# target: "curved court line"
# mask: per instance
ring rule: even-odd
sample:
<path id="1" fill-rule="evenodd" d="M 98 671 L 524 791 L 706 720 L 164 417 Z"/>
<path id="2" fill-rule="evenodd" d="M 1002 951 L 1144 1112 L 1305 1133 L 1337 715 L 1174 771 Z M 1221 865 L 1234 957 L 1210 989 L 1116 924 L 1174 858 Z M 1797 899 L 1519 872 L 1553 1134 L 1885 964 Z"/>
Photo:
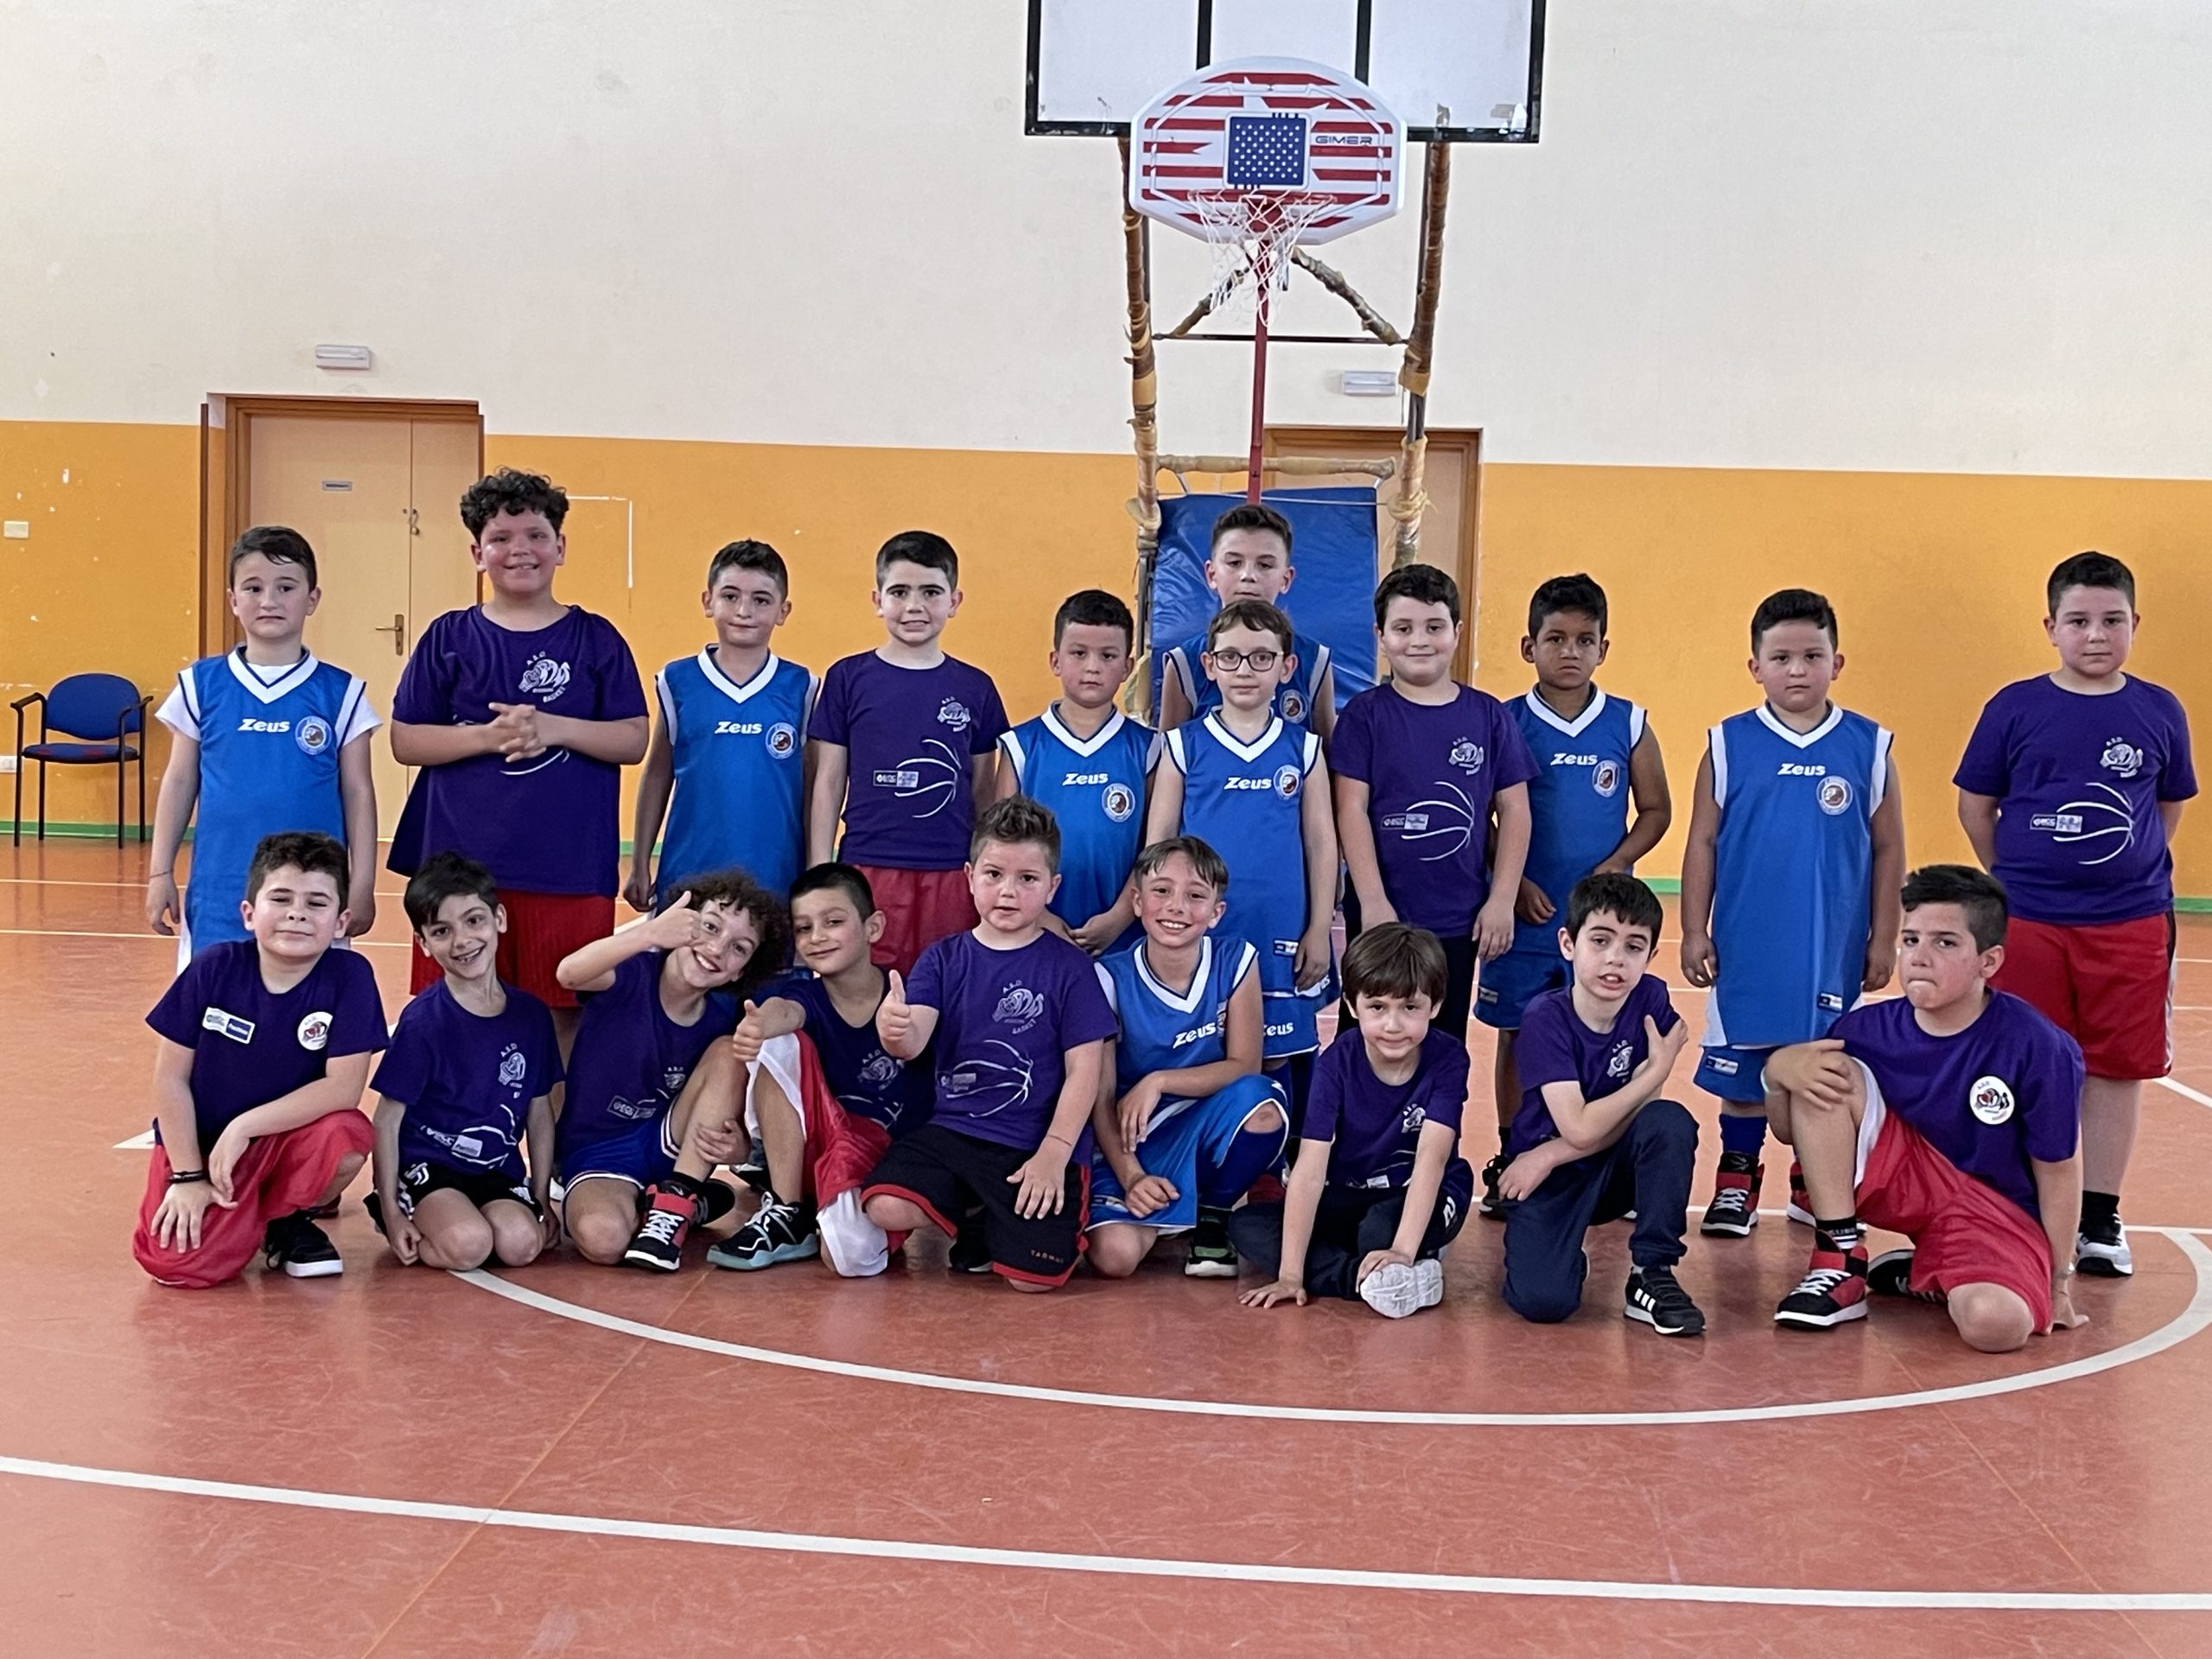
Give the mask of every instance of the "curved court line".
<path id="1" fill-rule="evenodd" d="M 0 1474 L 101 1487 L 548 1533 L 643 1539 L 804 1554 L 1110 1575 L 1491 1595 L 1871 1610 L 2113 1612 L 2212 1611 L 2212 1593 L 1898 1590 L 1688 1584 L 1656 1581 L 1518 1578 L 1074 1554 L 718 1527 L 563 1513 L 515 1510 L 175 1477 L 0 1456 Z"/>
<path id="2" fill-rule="evenodd" d="M 1790 1420 L 1955 1403 L 2026 1391 L 2101 1373 L 2163 1352 L 2212 1325 L 2212 1249 L 2185 1232 L 2165 1232 L 2190 1262 L 2196 1277 L 2191 1300 L 2177 1316 L 2158 1330 L 2106 1353 L 2024 1374 L 1939 1389 L 1834 1401 L 1681 1411 L 1546 1413 L 1411 1412 L 1176 1399 L 1013 1384 L 834 1360 L 747 1345 L 646 1325 L 544 1295 L 478 1270 L 453 1275 L 464 1282 L 539 1311 L 633 1338 L 738 1359 L 834 1376 L 944 1391 L 1117 1409 L 1262 1420 L 1427 1427 L 1666 1427 Z"/>

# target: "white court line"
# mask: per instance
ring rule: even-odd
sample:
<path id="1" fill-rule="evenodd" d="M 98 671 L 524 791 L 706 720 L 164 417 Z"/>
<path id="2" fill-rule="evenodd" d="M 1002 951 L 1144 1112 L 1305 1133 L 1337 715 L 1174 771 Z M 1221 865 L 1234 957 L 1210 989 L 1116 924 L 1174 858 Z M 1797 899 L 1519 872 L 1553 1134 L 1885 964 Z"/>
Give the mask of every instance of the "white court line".
<path id="1" fill-rule="evenodd" d="M 2169 1076 L 2152 1080 L 2167 1089 L 2202 1106 L 2212 1109 L 2212 1096 L 2180 1083 Z"/>
<path id="2" fill-rule="evenodd" d="M 1813 1418 L 1961 1402 L 2038 1389 L 2104 1372 L 2161 1353 L 2212 1325 L 2212 1249 L 2185 1232 L 2166 1233 L 2195 1269 L 2195 1290 L 2184 1309 L 2164 1326 L 2117 1349 L 2034 1371 L 1945 1388 L 1845 1400 L 1682 1411 L 1522 1413 L 1398 1411 L 1179 1399 L 1020 1385 L 839 1361 L 741 1344 L 646 1325 L 544 1295 L 479 1270 L 454 1275 L 463 1281 L 543 1313 L 644 1340 L 795 1370 L 942 1391 L 1100 1408 L 1205 1416 L 1416 1427 L 1669 1427 Z"/>
<path id="3" fill-rule="evenodd" d="M 2212 1593 L 1908 1590 L 1688 1584 L 1656 1581 L 1520 1578 L 1089 1554 L 715 1527 L 565 1513 L 514 1510 L 175 1477 L 0 1456 L 0 1474 L 102 1487 L 548 1533 L 632 1538 L 803 1554 L 1135 1577 L 1487 1595 L 1867 1610 L 2109 1612 L 2191 1612 L 2212 1611 Z"/>
<path id="4" fill-rule="evenodd" d="M 113 1150 L 151 1150 L 156 1143 L 153 1130 L 149 1128 L 130 1138 L 114 1144 Z"/>

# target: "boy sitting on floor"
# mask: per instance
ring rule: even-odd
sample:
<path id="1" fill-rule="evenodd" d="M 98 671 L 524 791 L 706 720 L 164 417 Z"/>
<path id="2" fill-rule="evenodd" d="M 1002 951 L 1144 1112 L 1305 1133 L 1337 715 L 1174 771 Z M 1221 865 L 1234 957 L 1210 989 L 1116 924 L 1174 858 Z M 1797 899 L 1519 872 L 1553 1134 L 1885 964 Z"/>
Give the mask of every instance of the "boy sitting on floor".
<path id="1" fill-rule="evenodd" d="M 1989 986 L 2003 964 L 2008 907 L 2002 886 L 1980 869 L 1935 865 L 1915 872 L 1903 886 L 1902 998 L 1863 1005 L 1838 1019 L 1826 1039 L 1783 1049 L 1766 1062 L 1764 1078 L 1770 1123 L 1796 1147 L 1817 1220 L 1810 1270 L 1776 1313 L 1778 1324 L 1821 1329 L 1865 1317 L 1869 1290 L 1942 1303 L 1967 1344 L 1985 1352 L 2012 1351 L 2036 1334 L 2087 1323 L 2071 1305 L 2074 1248 L 2082 1196 L 2080 1106 L 2085 1067 L 2080 1046 L 2026 1002 Z M 1905 1233 L 1916 1247 L 1866 1259 L 1863 1225 Z"/>

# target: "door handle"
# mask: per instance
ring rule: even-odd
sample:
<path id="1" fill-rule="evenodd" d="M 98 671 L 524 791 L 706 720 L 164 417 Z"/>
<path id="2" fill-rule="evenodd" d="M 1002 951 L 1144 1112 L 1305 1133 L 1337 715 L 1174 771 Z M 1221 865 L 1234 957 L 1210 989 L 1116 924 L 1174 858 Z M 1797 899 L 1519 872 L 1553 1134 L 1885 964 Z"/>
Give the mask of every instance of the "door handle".
<path id="1" fill-rule="evenodd" d="M 378 625 L 373 631 L 389 632 L 393 636 L 395 654 L 404 658 L 405 654 L 405 619 L 404 613 L 396 613 L 391 625 Z"/>

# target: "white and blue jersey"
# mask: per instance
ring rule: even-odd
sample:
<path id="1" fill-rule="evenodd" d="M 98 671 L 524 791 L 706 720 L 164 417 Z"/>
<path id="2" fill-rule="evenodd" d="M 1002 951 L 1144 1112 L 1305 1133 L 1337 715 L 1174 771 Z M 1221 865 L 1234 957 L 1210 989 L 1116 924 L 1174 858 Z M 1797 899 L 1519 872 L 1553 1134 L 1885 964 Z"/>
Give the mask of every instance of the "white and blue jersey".
<path id="1" fill-rule="evenodd" d="M 1187 1069 L 1217 1063 L 1226 1058 L 1227 1019 L 1231 995 L 1258 967 L 1257 950 L 1244 939 L 1215 931 L 1202 938 L 1195 974 L 1186 991 L 1173 992 L 1155 976 L 1147 958 L 1145 943 L 1103 957 L 1096 966 L 1101 983 L 1121 1025 L 1116 1046 L 1116 1093 L 1122 1095 L 1154 1071 Z M 1154 1121 L 1190 1103 L 1163 1100 Z"/>
<path id="2" fill-rule="evenodd" d="M 342 750 L 380 725 L 361 679 L 308 653 L 281 669 L 249 664 L 241 647 L 183 669 L 156 716 L 174 731 L 199 743 L 199 794 L 179 946 L 179 969 L 199 949 L 249 937 L 239 918 L 246 875 L 259 840 L 285 831 L 318 831 L 344 842 L 346 831 L 340 774 Z"/>
<path id="3" fill-rule="evenodd" d="M 1297 661 L 1293 677 L 1277 687 L 1273 703 L 1274 712 L 1292 726 L 1310 727 L 1313 711 L 1332 659 L 1330 647 L 1307 636 L 1293 632 L 1292 652 Z M 1193 721 L 1219 708 L 1223 700 L 1217 685 L 1205 671 L 1200 656 L 1207 648 L 1207 635 L 1203 632 L 1166 652 L 1166 671 L 1174 676 L 1193 712 Z"/>
<path id="4" fill-rule="evenodd" d="M 785 895 L 802 868 L 804 847 L 804 740 L 819 679 L 807 670 L 770 653 L 760 671 L 741 685 L 721 671 L 711 645 L 694 657 L 671 662 L 657 676 L 656 690 L 674 760 L 674 793 L 657 872 L 656 896 L 671 899 L 696 876 L 732 867 L 741 868 L 771 892 Z"/>
<path id="5" fill-rule="evenodd" d="M 1300 994 L 1294 982 L 1298 943 L 1307 925 L 1306 853 L 1302 828 L 1302 797 L 1320 757 L 1320 739 L 1276 717 L 1252 744 L 1235 738 L 1215 713 L 1166 733 L 1167 756 L 1183 778 L 1184 793 L 1179 832 L 1205 839 L 1223 856 L 1230 872 L 1225 914 L 1215 931 L 1220 935 L 1249 941 L 1258 951 L 1265 1023 L 1265 1058 L 1272 1061 L 1317 1048 L 1316 1016 L 1324 987 Z"/>
<path id="6" fill-rule="evenodd" d="M 1872 819 L 1885 797 L 1893 734 L 1865 716 L 1834 708 L 1812 732 L 1795 733 L 1764 705 L 1726 721 L 1708 734 L 1712 786 L 1720 812 L 1712 929 L 1718 969 L 1708 1011 L 1698 1081 L 1726 1099 L 1761 1099 L 1754 1052 L 1817 1039 L 1859 998 L 1871 928 Z"/>
<path id="7" fill-rule="evenodd" d="M 1114 906 L 1126 886 L 1142 843 L 1147 779 L 1159 752 L 1158 734 L 1116 709 L 1095 735 L 1081 741 L 1064 726 L 1054 706 L 1000 737 L 1000 745 L 1020 791 L 1052 810 L 1061 833 L 1060 885 L 1049 908 L 1071 926 L 1079 926 Z"/>

